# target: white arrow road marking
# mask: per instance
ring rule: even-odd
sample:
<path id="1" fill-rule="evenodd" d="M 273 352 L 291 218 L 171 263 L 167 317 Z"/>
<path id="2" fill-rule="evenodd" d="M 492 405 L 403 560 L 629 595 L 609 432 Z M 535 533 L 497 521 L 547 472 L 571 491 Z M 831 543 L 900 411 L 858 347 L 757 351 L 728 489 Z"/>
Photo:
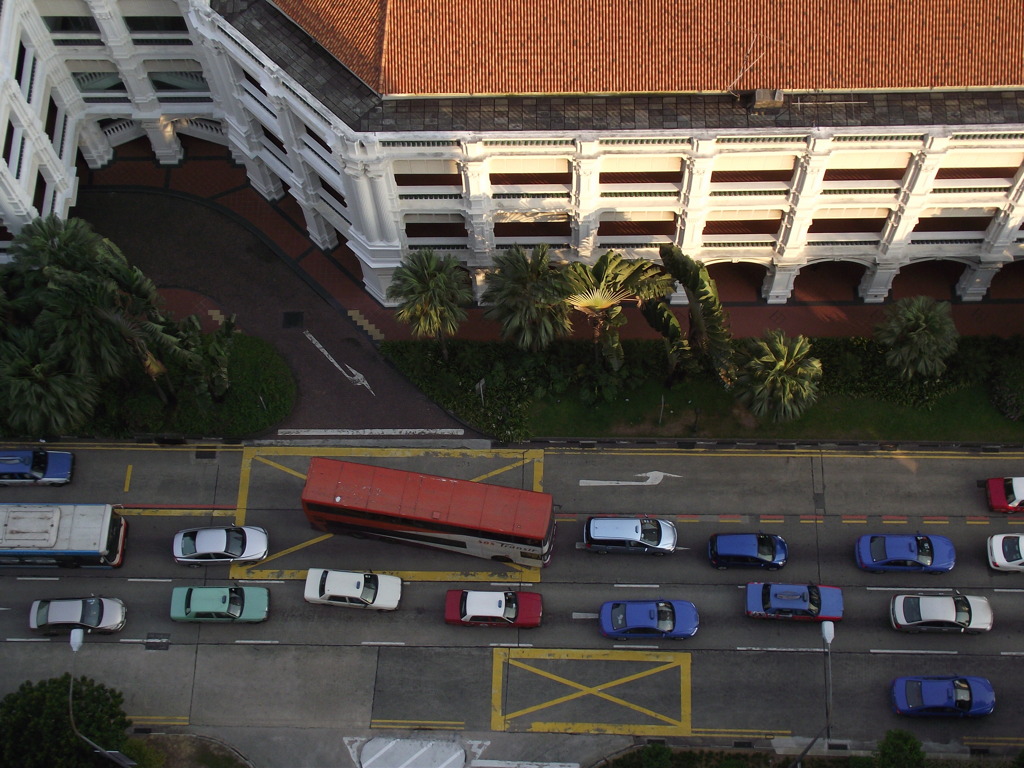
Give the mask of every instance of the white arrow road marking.
<path id="1" fill-rule="evenodd" d="M 343 368 L 330 354 L 323 346 L 308 330 L 304 330 L 304 334 L 309 341 L 344 375 L 349 382 L 356 386 L 365 386 L 375 397 L 375 393 L 367 380 L 362 374 L 346 364 Z"/>
<path id="2" fill-rule="evenodd" d="M 579 480 L 579 486 L 634 486 L 657 485 L 666 477 L 681 477 L 681 476 L 669 473 L 665 473 L 658 471 L 650 471 L 652 472 L 640 473 L 634 476 L 646 478 L 645 480 L 641 481 L 611 480 L 591 480 L 583 479 Z"/>

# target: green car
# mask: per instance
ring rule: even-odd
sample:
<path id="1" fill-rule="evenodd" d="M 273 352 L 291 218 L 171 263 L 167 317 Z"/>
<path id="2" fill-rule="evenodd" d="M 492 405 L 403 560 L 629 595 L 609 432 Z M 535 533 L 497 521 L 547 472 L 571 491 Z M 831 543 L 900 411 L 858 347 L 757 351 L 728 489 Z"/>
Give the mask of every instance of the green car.
<path id="1" fill-rule="evenodd" d="M 267 620 L 269 604 L 269 589 L 258 587 L 179 587 L 173 589 L 170 612 L 170 618 L 175 621 L 194 622 L 261 622 Z"/>

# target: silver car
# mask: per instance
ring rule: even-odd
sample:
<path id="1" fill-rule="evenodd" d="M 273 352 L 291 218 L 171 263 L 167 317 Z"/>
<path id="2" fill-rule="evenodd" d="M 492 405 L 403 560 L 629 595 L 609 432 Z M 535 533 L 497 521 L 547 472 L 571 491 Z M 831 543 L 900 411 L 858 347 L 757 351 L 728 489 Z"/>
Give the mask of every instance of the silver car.
<path id="1" fill-rule="evenodd" d="M 926 632 L 982 633 L 991 630 L 993 623 L 993 613 L 987 597 L 964 595 L 956 592 L 952 595 L 932 595 L 898 594 L 892 598 L 890 609 L 890 621 L 894 629 L 911 633 Z"/>
<path id="2" fill-rule="evenodd" d="M 267 556 L 269 547 L 267 531 L 260 527 L 245 526 L 241 527 L 214 527 L 183 530 L 176 533 L 173 542 L 173 555 L 176 563 L 194 565 L 240 562 L 251 562 L 261 560 Z"/>
<path id="3" fill-rule="evenodd" d="M 124 627 L 126 620 L 126 608 L 123 602 L 117 598 L 93 597 L 46 600 L 38 600 L 33 602 L 30 609 L 29 628 L 49 634 L 61 632 L 69 632 L 74 629 L 83 629 L 87 632 L 110 633 L 119 631 Z"/>

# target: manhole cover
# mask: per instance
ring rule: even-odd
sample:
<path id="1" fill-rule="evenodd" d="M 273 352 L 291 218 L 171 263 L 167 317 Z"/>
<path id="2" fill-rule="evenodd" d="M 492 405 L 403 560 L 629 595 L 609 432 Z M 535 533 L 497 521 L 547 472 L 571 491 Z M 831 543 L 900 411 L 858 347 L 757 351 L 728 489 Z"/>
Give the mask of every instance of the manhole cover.
<path id="1" fill-rule="evenodd" d="M 292 328 L 301 327 L 304 323 L 304 313 L 301 311 L 289 311 L 283 313 L 283 319 L 282 328 Z"/>

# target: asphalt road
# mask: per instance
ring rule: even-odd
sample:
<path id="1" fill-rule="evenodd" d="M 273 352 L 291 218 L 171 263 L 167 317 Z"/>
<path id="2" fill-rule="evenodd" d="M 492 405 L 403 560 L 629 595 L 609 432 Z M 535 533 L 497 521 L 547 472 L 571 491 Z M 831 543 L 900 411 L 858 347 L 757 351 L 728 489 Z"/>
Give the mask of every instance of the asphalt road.
<path id="1" fill-rule="evenodd" d="M 1024 706 L 1021 672 L 1024 574 L 993 573 L 985 564 L 985 539 L 995 533 L 1018 530 L 1024 521 L 988 514 L 977 478 L 1019 473 L 1022 455 L 727 450 L 577 449 L 467 451 L 248 446 L 76 446 L 76 479 L 67 489 L 0 489 L 0 501 L 107 502 L 129 505 L 130 530 L 126 565 L 114 571 L 0 570 L 0 632 L 6 663 L 0 667 L 0 695 L 25 681 L 74 670 L 123 690 L 128 714 L 138 726 L 224 734 L 261 766 L 344 766 L 354 740 L 390 732 L 494 741 L 482 757 L 496 759 L 556 759 L 586 762 L 627 736 L 719 745 L 800 746 L 824 728 L 831 666 L 833 746 L 860 749 L 897 727 L 909 728 L 932 748 L 963 753 L 967 748 L 1017 751 L 1023 746 L 1017 714 Z M 525 571 L 453 554 L 321 534 L 309 528 L 297 503 L 306 465 L 314 454 L 550 491 L 559 506 L 555 554 L 550 568 Z M 997 712 L 979 721 L 907 721 L 888 710 L 887 685 L 897 675 L 945 673 L 987 675 L 997 687 Z M 990 598 L 996 615 L 993 632 L 973 637 L 905 635 L 887 627 L 888 600 L 898 591 L 945 593 L 954 588 Z M 770 580 L 843 586 L 846 612 L 828 654 L 819 627 L 744 618 L 743 584 L 770 576 Z M 604 600 L 656 597 L 691 599 L 700 611 L 701 629 L 692 640 L 630 643 L 605 640 L 597 631 L 596 612 Z M 862 533 L 919 531 L 948 535 L 959 548 L 956 570 L 940 576 L 868 574 L 854 567 L 853 542 Z M 26 625 L 32 599 L 90 594 L 121 597 L 129 607 L 127 627 L 115 636 L 90 635 L 78 655 L 63 640 L 33 637 Z M 270 621 L 255 626 L 191 625 L 170 622 L 167 611 L 173 586 L 237 582 L 263 584 L 271 590 Z M 268 527 L 272 557 L 252 567 L 183 567 L 170 559 L 170 538 L 179 528 L 235 520 Z M 444 592 L 450 588 L 506 588 L 539 590 L 545 599 L 544 625 L 532 631 L 447 627 L 442 620 Z M 301 581 L 308 567 L 386 570 L 406 579 L 400 610 L 375 614 L 304 603 Z M 594 555 L 576 549 L 587 514 L 655 514 L 675 519 L 681 548 L 669 557 Z M 711 569 L 704 553 L 711 532 L 745 530 L 779 532 L 790 544 L 790 563 L 777 574 Z"/>

